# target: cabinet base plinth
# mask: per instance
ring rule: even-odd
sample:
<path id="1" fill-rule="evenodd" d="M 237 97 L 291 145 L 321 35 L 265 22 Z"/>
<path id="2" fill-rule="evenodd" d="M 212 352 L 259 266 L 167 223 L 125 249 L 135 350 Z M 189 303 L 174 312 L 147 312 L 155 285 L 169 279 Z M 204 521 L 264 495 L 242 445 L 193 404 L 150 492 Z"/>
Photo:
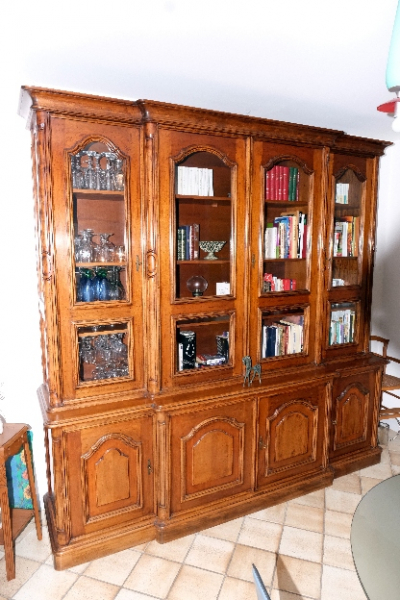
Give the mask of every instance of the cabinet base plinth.
<path id="1" fill-rule="evenodd" d="M 132 547 L 155 539 L 154 516 L 133 526 L 128 524 L 119 528 L 106 529 L 101 533 L 97 531 L 93 535 L 83 536 L 79 538 L 71 540 L 68 545 L 63 546 L 58 543 L 56 529 L 53 516 L 52 502 L 47 493 L 44 497 L 44 502 L 49 533 L 50 540 L 53 554 L 54 568 L 57 570 L 62 570 L 124 550 Z"/>
<path id="2" fill-rule="evenodd" d="M 343 476 L 353 472 L 379 463 L 381 458 L 382 448 L 378 447 L 369 449 L 368 452 L 364 450 L 358 453 L 350 454 L 336 459 L 332 459 L 331 463 L 334 473 L 335 478 Z"/>
<path id="3" fill-rule="evenodd" d="M 295 480 L 291 479 L 285 484 L 281 482 L 251 493 L 243 494 L 219 503 L 214 503 L 200 509 L 175 515 L 167 522 L 155 522 L 157 532 L 156 539 L 159 543 L 165 543 L 186 535 L 200 531 L 272 506 L 331 485 L 334 477 L 332 469 L 327 469 L 326 471 L 310 474 L 306 480 L 300 478 Z"/>

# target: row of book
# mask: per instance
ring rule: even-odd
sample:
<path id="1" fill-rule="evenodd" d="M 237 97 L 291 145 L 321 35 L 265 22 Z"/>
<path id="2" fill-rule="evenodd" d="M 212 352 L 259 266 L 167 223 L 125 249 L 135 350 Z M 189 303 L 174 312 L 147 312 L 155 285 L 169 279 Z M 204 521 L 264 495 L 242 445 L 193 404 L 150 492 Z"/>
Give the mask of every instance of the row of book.
<path id="1" fill-rule="evenodd" d="M 263 280 L 263 287 L 262 291 L 263 293 L 279 291 L 285 291 L 296 290 L 297 286 L 296 279 L 283 278 L 279 278 L 270 273 L 264 273 Z"/>
<path id="2" fill-rule="evenodd" d="M 359 225 L 359 217 L 355 216 L 346 216 L 335 220 L 334 225 L 334 234 L 333 257 L 358 257 Z"/>
<path id="3" fill-rule="evenodd" d="M 184 225 L 178 226 L 177 233 L 177 260 L 192 260 L 199 259 L 199 224 L 194 224 L 190 225 Z"/>
<path id="4" fill-rule="evenodd" d="M 341 310 L 332 310 L 329 334 L 329 345 L 350 343 L 354 341 L 355 327 L 355 321 L 356 317 L 354 308 L 349 308 Z"/>
<path id="5" fill-rule="evenodd" d="M 275 218 L 273 222 L 267 223 L 265 234 L 265 259 L 302 258 L 306 258 L 307 238 L 307 231 L 306 214 L 299 211 L 281 213 L 281 216 Z"/>
<path id="6" fill-rule="evenodd" d="M 299 171 L 297 167 L 290 167 L 282 165 L 274 165 L 271 169 L 266 172 L 265 191 L 265 200 L 291 201 L 299 201 Z"/>
<path id="7" fill-rule="evenodd" d="M 214 196 L 213 179 L 213 169 L 207 168 L 177 166 L 177 174 L 176 193 L 182 195 Z"/>
<path id="8" fill-rule="evenodd" d="M 196 332 L 191 330 L 182 330 L 178 332 L 178 371 L 190 369 L 200 368 L 223 365 L 229 363 L 229 332 L 225 331 L 221 334 L 215 336 L 216 340 L 216 350 L 215 354 L 196 354 Z"/>
<path id="9" fill-rule="evenodd" d="M 336 183 L 335 203 L 342 204 L 348 204 L 349 184 L 347 183 Z"/>
<path id="10" fill-rule="evenodd" d="M 267 325 L 263 325 L 262 332 L 262 358 L 266 358 L 301 353 L 303 349 L 303 341 L 304 319 L 304 315 L 290 315 L 285 318 Z"/>

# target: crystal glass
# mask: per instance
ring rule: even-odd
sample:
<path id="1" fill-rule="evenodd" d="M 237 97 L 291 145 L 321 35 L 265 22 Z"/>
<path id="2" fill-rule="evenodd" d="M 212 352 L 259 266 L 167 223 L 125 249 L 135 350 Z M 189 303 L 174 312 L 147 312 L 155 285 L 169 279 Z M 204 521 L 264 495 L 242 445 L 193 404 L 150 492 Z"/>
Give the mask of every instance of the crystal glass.
<path id="1" fill-rule="evenodd" d="M 115 153 L 109 152 L 105 152 L 101 154 L 107 159 L 105 174 L 105 190 L 114 190 L 114 181 L 115 169 L 114 162 L 117 157 Z"/>
<path id="2" fill-rule="evenodd" d="M 78 271 L 79 276 L 79 280 L 77 284 L 77 302 L 92 302 L 97 300 L 97 293 L 95 285 L 93 278 L 93 271 L 89 269 L 83 268 L 79 268 Z"/>
<path id="3" fill-rule="evenodd" d="M 78 253 L 78 262 L 92 262 L 94 259 L 95 246 L 92 240 L 94 233 L 93 229 L 86 229 L 80 232 L 80 241 Z"/>
<path id="4" fill-rule="evenodd" d="M 126 254 L 125 247 L 124 245 L 119 245 L 115 247 L 115 259 L 120 262 L 125 262 L 126 258 Z"/>
<path id="5" fill-rule="evenodd" d="M 96 259 L 101 262 L 113 262 L 114 258 L 115 250 L 115 245 L 108 239 L 115 234 L 111 233 L 99 233 L 100 242 L 96 250 Z"/>
<path id="6" fill-rule="evenodd" d="M 82 151 L 81 155 L 87 157 L 87 163 L 85 171 L 85 188 L 90 189 L 96 189 L 97 183 L 97 175 L 94 167 L 93 158 L 98 154 L 94 151 Z"/>
<path id="7" fill-rule="evenodd" d="M 118 191 L 122 191 L 124 188 L 124 181 L 123 164 L 123 160 L 118 158 L 115 161 L 114 182 L 114 189 Z"/>

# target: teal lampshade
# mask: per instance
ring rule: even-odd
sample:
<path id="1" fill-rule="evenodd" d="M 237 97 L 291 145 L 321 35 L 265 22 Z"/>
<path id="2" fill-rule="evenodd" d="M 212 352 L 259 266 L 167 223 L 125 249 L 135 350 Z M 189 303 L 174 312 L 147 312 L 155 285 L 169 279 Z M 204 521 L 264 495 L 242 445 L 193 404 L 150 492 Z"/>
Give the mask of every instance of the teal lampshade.
<path id="1" fill-rule="evenodd" d="M 392 34 L 386 72 L 386 83 L 388 90 L 396 92 L 400 91 L 400 2 L 399 2 L 396 13 Z"/>

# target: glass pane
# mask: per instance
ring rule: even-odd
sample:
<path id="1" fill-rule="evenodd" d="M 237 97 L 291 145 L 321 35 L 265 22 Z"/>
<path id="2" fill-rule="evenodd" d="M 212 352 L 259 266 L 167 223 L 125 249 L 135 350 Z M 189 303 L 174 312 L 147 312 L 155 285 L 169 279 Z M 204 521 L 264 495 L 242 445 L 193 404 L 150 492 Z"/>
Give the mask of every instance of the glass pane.
<path id="1" fill-rule="evenodd" d="M 297 290 L 305 290 L 309 289 L 307 259 L 309 216 L 308 205 L 311 181 L 310 176 L 305 173 L 292 161 L 284 161 L 265 171 L 265 210 L 264 221 L 265 225 L 264 244 L 264 270 L 261 290 L 264 295 L 273 292 L 285 292 Z"/>
<path id="2" fill-rule="evenodd" d="M 360 245 L 360 236 L 362 212 L 362 200 L 364 183 L 360 181 L 351 169 L 347 169 L 341 177 L 335 180 L 335 203 L 333 237 L 333 250 L 332 287 L 355 285 L 360 284 L 361 270 L 362 265 L 359 251 Z"/>
<path id="3" fill-rule="evenodd" d="M 194 317 L 183 320 L 176 321 L 176 345 L 177 349 L 176 354 L 177 358 L 176 367 L 176 371 L 184 371 L 190 369 L 207 369 L 229 365 L 230 361 L 229 341 L 230 339 L 230 315 L 222 315 L 217 317 Z"/>
<path id="4" fill-rule="evenodd" d="M 112 301 L 125 299 L 127 290 L 126 271 L 126 235 L 125 231 L 126 215 L 124 194 L 126 161 L 104 143 L 94 142 L 75 154 L 70 154 L 73 195 L 73 212 L 76 297 L 76 302 Z"/>
<path id="5" fill-rule="evenodd" d="M 331 305 L 331 311 L 329 333 L 329 346 L 351 343 L 356 341 L 355 335 L 356 329 L 356 303 L 337 303 Z"/>
<path id="6" fill-rule="evenodd" d="M 232 226 L 231 183 L 231 169 L 220 159 L 210 152 L 198 152 L 191 155 L 176 167 L 176 298 L 224 295 L 230 294 L 231 268 L 230 254 L 231 250 Z"/>
<path id="7" fill-rule="evenodd" d="M 298 310 L 266 311 L 262 313 L 261 352 L 261 359 L 304 353 L 304 337 L 305 317 L 304 310 L 300 309 Z"/>
<path id="8" fill-rule="evenodd" d="M 79 363 L 79 378 L 80 382 L 84 382 L 125 377 L 129 376 L 128 350 L 129 342 L 128 325 L 121 323 L 110 325 L 103 325 L 80 327 L 78 329 Z"/>

